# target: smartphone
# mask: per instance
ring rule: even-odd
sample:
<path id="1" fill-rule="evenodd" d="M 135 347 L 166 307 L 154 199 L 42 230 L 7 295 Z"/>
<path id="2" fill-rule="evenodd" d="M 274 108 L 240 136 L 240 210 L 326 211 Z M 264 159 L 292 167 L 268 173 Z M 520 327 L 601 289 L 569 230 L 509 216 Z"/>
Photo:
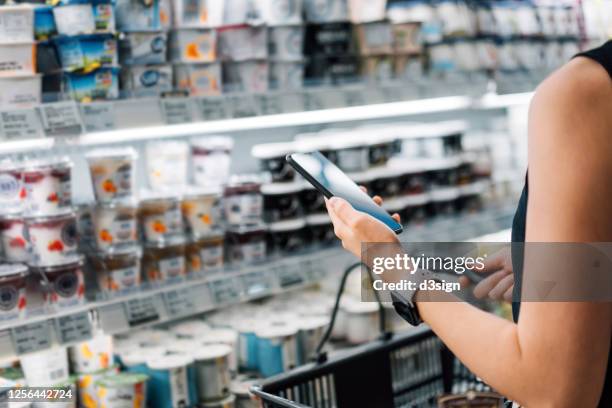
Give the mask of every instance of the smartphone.
<path id="1" fill-rule="evenodd" d="M 402 233 L 402 225 L 393 219 L 389 213 L 379 206 L 350 179 L 346 174 L 319 152 L 313 152 L 311 153 L 297 153 L 291 154 L 286 157 L 288 163 L 320 192 L 326 197 L 329 198 L 336 196 L 346 200 L 357 210 L 372 216 L 382 222 L 397 234 Z"/>

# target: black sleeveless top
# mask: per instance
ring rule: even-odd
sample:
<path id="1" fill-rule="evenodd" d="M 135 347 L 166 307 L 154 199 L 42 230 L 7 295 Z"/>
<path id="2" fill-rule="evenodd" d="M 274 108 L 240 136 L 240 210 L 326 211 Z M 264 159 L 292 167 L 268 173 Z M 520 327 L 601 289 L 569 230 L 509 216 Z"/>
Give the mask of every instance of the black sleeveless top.
<path id="1" fill-rule="evenodd" d="M 517 246 L 512 246 L 512 259 L 515 281 L 513 292 L 513 300 L 512 307 L 514 322 L 518 321 L 520 309 L 520 301 L 522 282 L 523 254 L 522 249 Z M 512 232 L 512 242 L 525 242 L 526 219 L 528 196 L 528 184 L 526 180 L 513 221 Z M 612 41 L 608 41 L 603 46 L 577 55 L 578 56 L 589 58 L 601 64 L 609 74 L 612 80 Z M 607 408 L 612 407 L 612 348 L 609 354 L 605 381 L 603 391 L 598 406 Z"/>

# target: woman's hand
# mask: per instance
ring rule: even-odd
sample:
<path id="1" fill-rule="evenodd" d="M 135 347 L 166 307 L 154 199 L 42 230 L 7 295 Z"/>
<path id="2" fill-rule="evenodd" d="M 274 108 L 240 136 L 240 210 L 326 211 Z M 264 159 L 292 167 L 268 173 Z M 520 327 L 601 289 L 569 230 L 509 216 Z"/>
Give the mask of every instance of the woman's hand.
<path id="1" fill-rule="evenodd" d="M 395 233 L 383 223 L 368 214 L 355 210 L 347 201 L 337 197 L 333 197 L 326 201 L 326 206 L 334 227 L 334 231 L 336 235 L 342 242 L 343 247 L 361 259 L 362 252 L 361 243 L 395 243 L 399 242 Z M 379 205 L 383 203 L 380 197 L 374 197 L 374 201 Z M 394 213 L 393 218 L 400 223 L 400 216 Z"/>
<path id="2" fill-rule="evenodd" d="M 481 299 L 488 297 L 493 300 L 501 300 L 512 301 L 512 297 L 514 284 L 514 279 L 510 249 L 505 248 L 485 260 L 483 268 L 473 270 L 478 273 L 491 274 L 474 287 L 473 293 L 476 298 Z M 470 282 L 466 276 L 462 276 L 459 281 L 463 287 L 469 286 Z"/>

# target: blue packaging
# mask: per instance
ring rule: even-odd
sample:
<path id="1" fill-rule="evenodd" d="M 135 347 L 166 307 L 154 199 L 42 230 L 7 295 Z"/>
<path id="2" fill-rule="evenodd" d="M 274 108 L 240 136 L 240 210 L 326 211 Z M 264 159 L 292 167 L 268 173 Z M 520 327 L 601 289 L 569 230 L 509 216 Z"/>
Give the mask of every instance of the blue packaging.
<path id="1" fill-rule="evenodd" d="M 147 389 L 147 399 L 149 408 L 167 408 L 186 407 L 194 405 L 196 401 L 191 399 L 195 396 L 195 380 L 193 367 L 194 359 L 186 355 L 176 354 L 152 358 L 147 361 L 148 373 L 150 377 Z"/>
<path id="2" fill-rule="evenodd" d="M 258 362 L 258 340 L 253 328 L 243 328 L 239 330 L 239 344 L 240 354 L 239 358 L 240 368 L 250 371 L 256 371 L 259 369 Z"/>
<path id="3" fill-rule="evenodd" d="M 116 22 L 117 30 L 123 32 L 157 31 L 162 29 L 160 14 L 159 0 L 153 0 L 145 2 L 141 0 L 117 0 L 115 8 Z"/>
<path id="4" fill-rule="evenodd" d="M 48 6 L 37 6 L 34 11 L 34 26 L 35 36 L 36 40 L 46 40 L 57 33 L 57 30 L 53 13 L 52 7 Z"/>
<path id="5" fill-rule="evenodd" d="M 79 71 L 89 72 L 102 66 L 111 66 L 117 64 L 117 42 L 113 35 L 106 34 L 95 34 L 91 35 L 80 35 L 72 37 L 58 37 L 53 40 L 57 48 L 61 64 L 63 69 L 68 72 Z"/>
<path id="6" fill-rule="evenodd" d="M 119 86 L 118 73 L 119 69 L 114 67 L 100 68 L 94 71 L 87 73 L 66 73 L 64 78 L 67 91 L 74 100 L 81 102 L 89 102 L 97 100 L 110 100 L 119 98 Z"/>
<path id="7" fill-rule="evenodd" d="M 298 347 L 297 344 L 297 329 L 289 325 L 271 325 L 257 331 L 258 364 L 260 374 L 265 377 L 276 375 L 293 368 L 297 366 Z"/>

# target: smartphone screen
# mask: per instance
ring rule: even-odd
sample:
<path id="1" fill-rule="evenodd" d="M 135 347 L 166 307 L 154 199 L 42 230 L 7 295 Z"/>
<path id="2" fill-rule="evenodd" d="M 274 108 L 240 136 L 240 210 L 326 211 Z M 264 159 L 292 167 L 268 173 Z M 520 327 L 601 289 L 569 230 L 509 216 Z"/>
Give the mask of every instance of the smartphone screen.
<path id="1" fill-rule="evenodd" d="M 379 206 L 350 179 L 346 174 L 319 152 L 311 153 L 298 153 L 292 154 L 287 157 L 288 162 L 307 180 L 318 190 L 328 198 L 334 196 L 342 198 L 347 201 L 357 210 L 368 214 L 382 222 L 398 234 L 402 232 L 402 226 L 396 221 L 384 209 Z"/>

